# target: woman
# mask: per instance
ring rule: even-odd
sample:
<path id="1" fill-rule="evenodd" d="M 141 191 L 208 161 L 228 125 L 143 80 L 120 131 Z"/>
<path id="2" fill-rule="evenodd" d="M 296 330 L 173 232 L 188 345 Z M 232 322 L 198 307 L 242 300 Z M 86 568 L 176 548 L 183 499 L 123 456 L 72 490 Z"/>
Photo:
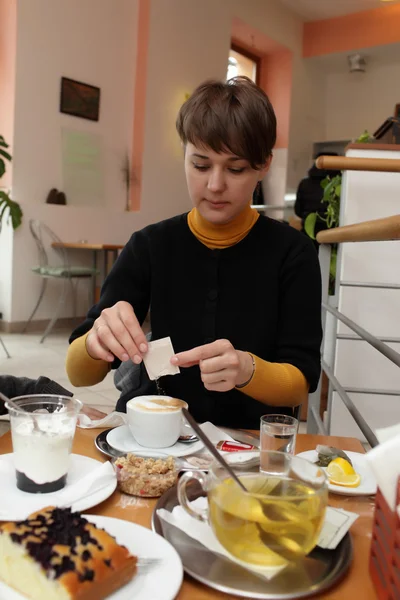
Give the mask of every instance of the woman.
<path id="1" fill-rule="evenodd" d="M 185 170 L 188 189 L 194 208 L 188 213 L 148 226 L 131 237 L 104 283 L 99 303 L 90 310 L 84 323 L 73 332 L 67 359 L 67 371 L 73 385 L 92 385 L 103 379 L 110 368 L 130 359 L 138 366 L 147 350 L 147 341 L 141 327 L 150 306 L 152 340 L 170 336 L 176 353 L 170 361 L 180 367 L 180 375 L 162 377 L 161 386 L 166 393 L 186 400 L 196 420 L 234 427 L 258 428 L 260 415 L 269 412 L 288 412 L 306 399 L 308 391 L 316 388 L 320 370 L 321 325 L 320 320 L 321 285 L 318 261 L 312 242 L 286 225 L 259 215 L 250 205 L 252 194 L 269 169 L 276 137 L 276 117 L 267 95 L 247 78 L 239 77 L 226 83 L 211 81 L 199 86 L 181 108 L 177 121 L 177 129 L 185 149 Z M 142 387 L 121 398 L 116 408 L 123 411 L 127 399 L 150 388 Z"/>

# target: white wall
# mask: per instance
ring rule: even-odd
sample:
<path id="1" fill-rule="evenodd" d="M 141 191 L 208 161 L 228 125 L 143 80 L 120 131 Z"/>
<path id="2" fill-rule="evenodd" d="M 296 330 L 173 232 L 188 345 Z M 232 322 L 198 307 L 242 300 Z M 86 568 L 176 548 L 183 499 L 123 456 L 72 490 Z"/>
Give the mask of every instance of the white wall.
<path id="1" fill-rule="evenodd" d="M 177 0 L 152 0 L 151 5 L 150 30 L 150 39 L 146 104 L 145 141 L 143 168 L 142 209 L 156 220 L 191 209 L 190 200 L 187 193 L 183 169 L 183 153 L 175 127 L 177 112 L 184 101 L 186 93 L 191 93 L 195 87 L 208 78 L 225 78 L 230 45 L 231 24 L 224 3 L 216 3 L 212 0 L 203 0 L 200 11 L 197 3 L 192 0 L 187 1 Z"/>
<path id="2" fill-rule="evenodd" d="M 290 132 L 288 158 L 288 166 L 286 192 L 295 192 L 300 182 L 306 175 L 311 163 L 313 143 L 324 136 L 325 119 L 324 104 L 324 71 L 318 64 L 303 59 L 299 54 L 294 56 L 292 97 L 290 121 Z"/>
<path id="3" fill-rule="evenodd" d="M 107 0 L 56 0 L 36 0 L 32 2 L 20 0 L 18 4 L 16 98 L 15 115 L 13 193 L 24 209 L 24 224 L 14 238 L 12 303 L 11 321 L 26 320 L 34 304 L 40 285 L 39 278 L 30 272 L 30 267 L 37 262 L 34 245 L 29 233 L 28 220 L 33 217 L 42 219 L 55 230 L 62 239 L 73 241 L 84 239 L 91 241 L 124 242 L 135 228 L 142 226 L 143 222 L 139 215 L 124 213 L 125 199 L 120 170 L 123 153 L 130 148 L 132 135 L 133 95 L 135 72 L 136 2 L 131 0 L 119 0 L 117 11 L 114 3 Z M 61 153 L 61 131 L 63 127 L 99 134 L 103 140 L 105 163 L 104 175 L 106 205 L 98 209 L 70 206 L 65 207 L 45 205 L 45 199 L 51 187 L 63 188 Z M 66 76 L 101 87 L 100 121 L 97 123 L 59 113 L 60 76 Z M 38 319 L 48 317 L 59 289 L 57 281 L 53 283 L 54 295 L 50 293 L 37 315 Z M 71 316 L 69 311 L 63 316 Z"/>
<path id="4" fill-rule="evenodd" d="M 286 190 L 294 191 L 309 167 L 309 161 L 313 141 L 323 136 L 323 112 L 321 71 L 317 65 L 310 64 L 302 59 L 302 21 L 275 0 L 222 1 L 204 0 L 200 12 L 197 0 L 152 0 L 151 33 L 148 76 L 146 126 L 142 205 L 155 204 L 155 198 L 160 198 L 158 209 L 165 212 L 168 206 L 176 206 L 176 211 L 190 208 L 181 165 L 182 155 L 180 145 L 175 133 L 175 117 L 185 93 L 190 92 L 203 80 L 212 77 L 225 78 L 230 42 L 232 17 L 237 17 L 294 52 L 292 95 L 292 109 L 289 146 L 290 160 L 286 160 L 287 150 L 277 151 L 272 164 L 270 178 L 263 184 L 270 203 L 282 204 Z M 160 181 L 168 181 L 168 188 L 160 190 Z M 153 174 L 157 168 L 157 178 Z"/>
<path id="5" fill-rule="evenodd" d="M 400 369 L 363 341 L 338 340 L 336 354 L 335 375 L 344 387 L 351 387 L 399 391 L 397 396 L 361 394 L 351 394 L 352 398 L 370 426 L 374 429 L 400 421 Z M 356 171 L 346 171 L 343 180 L 341 206 L 341 226 L 397 214 L 399 205 L 398 192 L 400 185 L 400 173 L 387 173 Z M 352 288 L 342 286 L 339 290 L 339 310 L 355 322 L 377 337 L 389 337 L 400 338 L 400 322 L 399 317 L 400 289 L 388 289 Z M 399 241 L 355 243 L 343 244 L 340 277 L 341 281 L 387 283 L 400 284 Z M 334 396 L 331 434 L 362 436 L 339 398 Z M 347 156 L 355 156 L 385 158 L 400 158 L 400 151 L 357 150 L 353 149 L 347 152 Z M 338 328 L 339 333 L 353 333 L 341 323 Z M 400 352 L 400 343 L 389 344 L 395 351 Z"/>
<path id="6" fill-rule="evenodd" d="M 15 66 L 16 44 L 16 6 L 14 0 L 1 0 L 0 5 L 0 134 L 10 146 L 9 151 L 13 155 L 14 108 L 15 94 Z M 8 322 L 11 317 L 11 302 L 13 235 L 12 229 L 3 222 L 3 228 L 0 234 L 0 310 L 3 314 L 3 319 Z M 11 189 L 13 164 L 6 162 L 6 174 L 0 180 L 0 190 L 7 192 Z"/>
<path id="7" fill-rule="evenodd" d="M 387 51 L 368 62 L 366 73 L 349 73 L 345 57 L 343 57 L 343 67 L 340 72 L 327 72 L 326 77 L 325 100 L 325 140 L 356 139 L 366 128 L 371 134 L 380 126 L 387 117 L 393 116 L 395 105 L 400 102 L 400 49 L 398 45 L 388 46 Z"/>
<path id="8" fill-rule="evenodd" d="M 24 225 L 14 243 L 12 302 L 11 321 L 27 320 L 41 283 L 29 270 L 36 261 L 34 247 L 28 231 L 28 219 L 32 217 L 44 219 L 62 239 L 69 241 L 84 239 L 95 242 L 124 243 L 132 232 L 147 224 L 190 209 L 184 178 L 181 148 L 175 132 L 175 117 L 185 95 L 206 78 L 225 76 L 229 50 L 232 18 L 237 16 L 295 52 L 298 60 L 293 70 L 301 71 L 302 23 L 276 0 L 220 1 L 204 0 L 200 8 L 197 0 L 152 0 L 146 98 L 145 131 L 141 210 L 135 213 L 124 213 L 125 196 L 120 175 L 120 158 L 131 145 L 136 46 L 137 0 L 118 0 L 118 4 L 109 0 L 39 0 L 31 2 L 19 0 L 18 21 L 15 131 L 15 165 L 13 188 L 15 197 L 22 205 L 25 215 Z M 99 134 L 103 140 L 106 163 L 104 172 L 106 205 L 95 209 L 88 206 L 50 206 L 43 203 L 51 186 L 62 190 L 61 131 L 63 127 Z M 100 121 L 95 123 L 58 113 L 60 77 L 65 76 L 101 87 Z M 41 319 L 50 316 L 58 291 L 55 286 L 35 318 Z M 303 92 L 293 124 L 309 100 L 309 95 Z M 294 97 L 304 87 L 300 77 L 296 77 L 293 88 Z M 306 142 L 303 135 L 293 152 L 302 152 Z M 87 296 L 82 295 L 81 313 Z M 69 310 L 61 316 L 70 316 Z"/>

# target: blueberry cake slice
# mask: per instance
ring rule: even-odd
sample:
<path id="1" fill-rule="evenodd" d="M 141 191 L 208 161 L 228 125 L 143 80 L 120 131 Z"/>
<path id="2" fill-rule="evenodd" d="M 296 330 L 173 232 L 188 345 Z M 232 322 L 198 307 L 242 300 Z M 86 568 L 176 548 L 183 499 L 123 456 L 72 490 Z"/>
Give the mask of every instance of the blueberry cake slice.
<path id="1" fill-rule="evenodd" d="M 137 558 L 131 555 L 125 547 L 118 544 L 113 537 L 84 518 L 78 513 L 74 513 L 69 509 L 49 507 L 32 514 L 24 521 L 0 525 L 0 579 L 32 600 L 101 600 L 130 581 L 136 571 Z"/>

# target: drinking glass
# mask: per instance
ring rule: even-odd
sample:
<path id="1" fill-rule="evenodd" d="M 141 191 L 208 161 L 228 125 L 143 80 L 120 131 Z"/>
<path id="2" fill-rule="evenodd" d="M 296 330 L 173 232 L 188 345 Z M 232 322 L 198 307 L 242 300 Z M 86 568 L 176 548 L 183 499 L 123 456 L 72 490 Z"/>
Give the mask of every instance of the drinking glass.
<path id="1" fill-rule="evenodd" d="M 261 417 L 260 424 L 260 440 L 261 456 L 264 451 L 270 450 L 288 453 L 294 455 L 295 449 L 296 438 L 299 424 L 297 419 L 290 416 L 279 414 L 269 414 Z"/>
<path id="2" fill-rule="evenodd" d="M 75 432 L 78 414 L 82 407 L 82 403 L 74 398 L 56 395 L 27 395 L 13 398 L 13 403 L 17 408 L 6 403 L 10 418 L 14 464 L 16 471 L 17 487 L 23 491 L 33 493 L 44 493 L 53 492 L 63 488 L 66 482 L 73 439 Z"/>

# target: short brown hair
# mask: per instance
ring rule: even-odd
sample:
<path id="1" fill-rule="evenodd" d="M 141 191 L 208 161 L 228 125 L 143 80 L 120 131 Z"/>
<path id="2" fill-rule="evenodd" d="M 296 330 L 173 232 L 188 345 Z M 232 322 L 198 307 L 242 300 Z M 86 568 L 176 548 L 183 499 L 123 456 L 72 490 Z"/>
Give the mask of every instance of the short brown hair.
<path id="1" fill-rule="evenodd" d="M 276 141 L 276 116 L 268 97 L 263 91 L 247 77 L 234 77 L 227 82 L 211 80 L 205 82 L 199 86 L 182 106 L 178 115 L 176 125 L 178 133 L 183 143 L 201 144 L 218 153 L 229 151 L 248 160 L 253 169 L 257 169 L 263 166 L 272 153 L 272 149 Z"/>

